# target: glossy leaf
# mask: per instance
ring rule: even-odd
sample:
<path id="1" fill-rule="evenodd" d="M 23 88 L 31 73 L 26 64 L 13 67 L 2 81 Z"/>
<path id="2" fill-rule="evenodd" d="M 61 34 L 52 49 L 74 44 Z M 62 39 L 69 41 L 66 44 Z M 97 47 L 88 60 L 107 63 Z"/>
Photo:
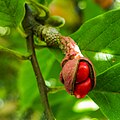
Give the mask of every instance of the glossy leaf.
<path id="1" fill-rule="evenodd" d="M 120 43 L 120 30 L 119 32 L 120 26 L 120 17 L 119 12 L 120 14 L 120 9 L 116 10 L 114 10 L 104 14 L 90 20 L 81 26 L 81 27 L 78 31 L 71 35 L 71 36 L 78 44 L 81 49 L 82 53 L 92 61 L 95 67 L 96 72 L 98 77 L 97 78 L 97 86 L 94 91 L 89 94 L 93 99 L 100 107 L 100 108 L 107 117 L 112 120 L 115 118 L 115 119 L 120 118 L 119 114 L 117 113 L 120 111 L 119 98 L 120 100 L 119 92 L 120 88 L 119 81 L 119 73 L 120 73 L 119 69 L 120 55 L 119 50 L 120 52 L 120 47 L 118 46 Z M 56 56 L 59 61 L 62 57 L 60 52 L 60 57 Z M 54 50 L 55 55 L 57 54 Z M 99 89 L 102 88 L 104 89 Z M 109 108 L 110 110 L 107 109 Z"/>
<path id="2" fill-rule="evenodd" d="M 96 88 L 90 93 L 91 99 L 92 97 L 94 101 L 99 105 L 101 109 L 106 115 L 110 120 L 119 120 L 120 116 L 119 112 L 120 110 L 120 106 L 119 102 L 120 98 L 120 74 L 119 76 L 120 70 L 120 63 L 118 64 L 117 64 L 112 67 L 108 70 L 106 71 L 102 74 L 97 77 L 97 83 Z"/>
<path id="3" fill-rule="evenodd" d="M 62 60 L 64 58 L 64 54 L 62 53 L 60 49 L 54 48 L 49 48 L 49 49 L 55 57 L 60 64 Z"/>
<path id="4" fill-rule="evenodd" d="M 0 26 L 4 26 L 17 27 L 21 21 L 23 17 L 24 13 L 24 4 L 25 0 L 0 0 Z"/>
<path id="5" fill-rule="evenodd" d="M 90 20 L 81 26 L 81 28 L 71 36 L 78 44 L 81 49 L 82 53 L 91 60 L 94 64 L 97 74 L 99 74 L 109 68 L 113 65 L 118 64 L 116 63 L 120 62 L 120 52 L 119 54 L 120 47 L 118 46 L 120 43 L 120 17 L 119 12 L 120 14 L 120 9 L 116 10 L 114 10 L 107 13 L 101 15 L 97 17 Z"/>
<path id="6" fill-rule="evenodd" d="M 93 1 L 95 0 L 87 0 L 82 2 L 86 2 L 85 5 L 86 3 L 85 9 L 83 11 L 84 15 L 84 19 L 85 21 L 90 19 L 103 13 L 104 13 L 104 10 Z M 78 1 L 80 2 L 81 0 Z"/>
<path id="7" fill-rule="evenodd" d="M 39 3 L 43 4 L 47 5 L 45 4 L 49 5 L 52 1 L 53 0 L 38 0 Z"/>
<path id="8" fill-rule="evenodd" d="M 29 61 L 25 61 L 27 62 L 24 62 L 21 68 L 21 71 L 19 75 L 18 84 L 19 90 L 21 97 L 20 103 L 21 107 L 21 111 L 23 111 L 30 107 L 35 99 L 39 96 L 38 88 L 37 83 L 33 69 Z M 38 52 L 37 53 L 37 57 L 39 62 L 40 68 L 42 72 L 44 78 L 46 81 L 47 76 L 48 76 L 52 66 L 53 66 L 55 60 L 53 56 L 52 56 L 48 50 L 49 49 L 43 49 Z"/>
<path id="9" fill-rule="evenodd" d="M 92 19 L 84 24 L 77 32 L 72 35 L 71 35 L 74 40 L 77 40 L 76 41 L 81 49 L 83 54 L 89 58 L 93 63 L 95 67 L 98 76 L 97 79 L 97 85 L 94 91 L 89 94 L 92 99 L 98 104 L 100 108 L 107 117 L 111 120 L 118 120 L 120 117 L 119 110 L 120 112 L 119 98 L 120 100 L 120 75 L 119 77 L 120 69 L 120 64 L 118 64 L 120 61 L 120 55 L 119 50 L 120 52 L 120 47 L 118 46 L 120 43 L 120 30 L 119 32 L 120 26 L 120 17 L 119 12 L 120 14 L 120 9 L 112 11 L 111 11 L 105 14 L 104 14 Z"/>

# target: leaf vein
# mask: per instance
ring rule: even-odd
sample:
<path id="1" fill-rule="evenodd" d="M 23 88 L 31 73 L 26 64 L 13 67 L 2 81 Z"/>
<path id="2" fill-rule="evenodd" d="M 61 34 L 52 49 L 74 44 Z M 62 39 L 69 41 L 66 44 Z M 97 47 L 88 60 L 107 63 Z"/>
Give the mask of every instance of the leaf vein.
<path id="1" fill-rule="evenodd" d="M 93 52 L 98 53 L 102 53 L 106 54 L 110 54 L 112 53 L 98 51 L 97 50 L 93 50 L 87 49 L 88 50 L 81 49 L 81 51 L 91 52 L 95 53 Z M 113 53 L 112 55 L 120 56 L 120 53 L 116 54 L 118 53 Z"/>
<path id="2" fill-rule="evenodd" d="M 89 42 L 84 49 L 85 50 L 90 47 L 87 46 L 89 45 L 94 41 L 100 36 L 107 30 L 112 26 L 110 25 L 112 25 L 119 21 L 120 19 L 119 19 L 115 21 L 110 24 L 109 27 L 105 27 L 103 30 L 103 32 L 102 30 L 98 36 L 96 36 L 96 38 L 90 41 Z"/>
<path id="3" fill-rule="evenodd" d="M 112 43 L 119 39 L 120 37 L 119 35 L 118 37 L 109 42 L 105 47 L 106 48 Z"/>
<path id="4" fill-rule="evenodd" d="M 106 93 L 107 94 L 111 94 L 109 93 L 114 94 L 120 95 L 120 92 L 110 91 L 103 91 L 97 90 L 93 90 L 93 92 L 95 92 L 105 94 Z"/>

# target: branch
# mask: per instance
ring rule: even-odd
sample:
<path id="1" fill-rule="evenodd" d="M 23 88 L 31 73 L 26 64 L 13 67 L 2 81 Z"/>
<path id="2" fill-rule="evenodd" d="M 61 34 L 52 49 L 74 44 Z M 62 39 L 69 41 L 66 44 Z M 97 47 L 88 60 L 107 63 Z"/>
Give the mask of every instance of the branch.
<path id="1" fill-rule="evenodd" d="M 30 59 L 30 55 L 26 55 L 26 56 L 21 54 L 21 53 L 15 51 L 4 47 L 0 46 L 0 51 L 8 53 L 10 55 L 12 55 L 19 59 L 24 60 L 29 60 Z"/>
<path id="2" fill-rule="evenodd" d="M 55 120 L 52 112 L 49 105 L 47 95 L 47 89 L 42 75 L 40 69 L 36 56 L 35 51 L 33 37 L 32 33 L 31 36 L 30 34 L 27 38 L 27 44 L 28 52 L 30 52 L 31 53 L 32 51 L 31 59 L 32 60 L 30 60 L 35 74 L 36 76 L 38 86 L 41 97 L 41 101 L 45 111 L 45 114 L 46 120 Z"/>
<path id="3" fill-rule="evenodd" d="M 27 41 L 27 49 L 30 54 L 31 52 L 31 58 L 30 60 L 35 74 L 38 86 L 39 92 L 41 96 L 41 102 L 43 106 L 45 112 L 44 113 L 45 120 L 55 120 L 53 114 L 49 105 L 47 94 L 47 88 L 45 84 L 45 82 L 42 75 L 37 59 L 35 51 L 35 49 L 33 37 L 33 29 L 38 23 L 35 23 L 36 22 L 34 19 L 34 15 L 33 17 L 32 12 L 31 10 L 27 4 L 25 4 L 25 7 L 26 11 L 24 19 L 22 23 L 23 25 L 23 27 L 25 31 L 28 36 L 26 39 Z M 34 24 L 34 23 L 36 24 L 34 25 Z"/>
<path id="4" fill-rule="evenodd" d="M 51 87 L 53 88 L 48 87 L 48 93 L 55 93 L 62 90 L 65 90 L 64 86 L 58 86 L 56 87 Z"/>
<path id="5" fill-rule="evenodd" d="M 49 48 L 48 47 L 47 45 L 40 45 L 36 44 L 33 46 L 37 49 Z"/>

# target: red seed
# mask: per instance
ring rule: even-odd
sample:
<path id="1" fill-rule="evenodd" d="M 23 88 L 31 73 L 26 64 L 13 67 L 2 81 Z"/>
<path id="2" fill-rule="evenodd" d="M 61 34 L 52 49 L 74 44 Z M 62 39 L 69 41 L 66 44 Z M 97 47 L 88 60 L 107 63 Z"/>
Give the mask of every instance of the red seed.
<path id="1" fill-rule="evenodd" d="M 84 81 L 88 78 L 89 74 L 89 67 L 87 63 L 85 62 L 80 62 L 78 67 L 76 79 L 76 83 L 80 83 Z"/>
<path id="2" fill-rule="evenodd" d="M 91 85 L 92 86 L 90 78 L 88 78 L 85 82 L 77 84 L 75 84 L 74 94 L 76 98 L 82 98 L 86 96 L 91 89 Z"/>

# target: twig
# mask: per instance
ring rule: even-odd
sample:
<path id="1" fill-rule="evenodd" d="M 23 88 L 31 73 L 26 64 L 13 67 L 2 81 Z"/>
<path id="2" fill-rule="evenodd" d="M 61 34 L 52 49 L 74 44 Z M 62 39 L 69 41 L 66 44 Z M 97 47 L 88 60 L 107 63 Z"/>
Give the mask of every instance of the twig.
<path id="1" fill-rule="evenodd" d="M 64 86 L 58 86 L 56 87 L 51 87 L 53 88 L 48 87 L 48 93 L 55 93 L 62 90 L 65 90 Z"/>
<path id="2" fill-rule="evenodd" d="M 45 84 L 45 82 L 42 75 L 37 59 L 35 51 L 35 49 L 33 37 L 34 26 L 38 25 L 38 23 L 36 23 L 36 22 L 33 15 L 32 16 L 32 12 L 31 10 L 27 4 L 25 4 L 26 13 L 24 19 L 22 23 L 23 25 L 23 27 L 25 31 L 28 36 L 26 39 L 27 39 L 27 49 L 30 54 L 31 52 L 31 58 L 30 60 L 35 74 L 38 86 L 39 91 L 41 98 L 41 103 L 43 106 L 44 110 L 44 114 L 45 120 L 55 120 L 53 114 L 49 105 L 47 94 L 47 88 Z"/>
<path id="3" fill-rule="evenodd" d="M 36 76 L 38 86 L 41 97 L 41 101 L 45 111 L 45 114 L 46 120 L 55 120 L 52 112 L 50 108 L 47 96 L 47 89 L 42 75 L 40 69 L 36 56 L 34 46 L 33 35 L 32 34 L 28 36 L 27 39 L 27 44 L 28 52 L 30 52 L 31 53 L 32 51 L 31 59 L 32 60 L 30 60 L 35 74 Z"/>
<path id="4" fill-rule="evenodd" d="M 34 47 L 37 49 L 48 48 L 48 46 L 46 45 L 39 45 L 35 44 Z"/>
<path id="5" fill-rule="evenodd" d="M 21 54 L 21 53 L 15 51 L 4 47 L 0 46 L 0 51 L 8 53 L 10 55 L 12 55 L 19 59 L 24 60 L 29 60 L 30 59 L 30 55 L 26 55 L 26 56 Z"/>

